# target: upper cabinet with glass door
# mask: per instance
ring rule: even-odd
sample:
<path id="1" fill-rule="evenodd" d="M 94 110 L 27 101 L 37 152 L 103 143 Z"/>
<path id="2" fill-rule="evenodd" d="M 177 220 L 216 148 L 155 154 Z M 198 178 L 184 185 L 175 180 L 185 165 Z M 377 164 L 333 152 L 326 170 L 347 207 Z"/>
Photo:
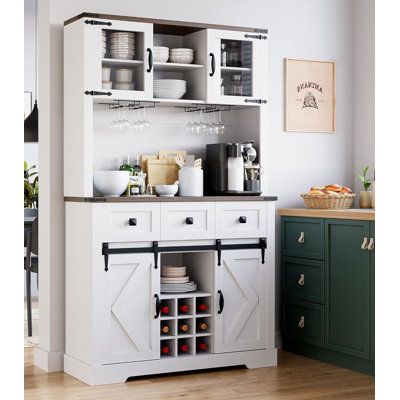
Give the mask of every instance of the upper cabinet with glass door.
<path id="1" fill-rule="evenodd" d="M 118 100 L 151 100 L 153 88 L 153 63 L 152 58 L 153 36 L 153 24 L 127 21 L 96 19 L 85 18 L 80 21 L 84 26 L 84 88 L 86 93 L 95 97 L 107 97 Z"/>
<path id="2" fill-rule="evenodd" d="M 227 31 L 208 29 L 207 42 L 209 60 L 207 70 L 207 102 L 222 104 L 262 104 L 266 102 L 265 83 L 263 77 L 263 68 L 266 43 L 266 34 L 261 34 L 249 33 L 234 31 Z"/>

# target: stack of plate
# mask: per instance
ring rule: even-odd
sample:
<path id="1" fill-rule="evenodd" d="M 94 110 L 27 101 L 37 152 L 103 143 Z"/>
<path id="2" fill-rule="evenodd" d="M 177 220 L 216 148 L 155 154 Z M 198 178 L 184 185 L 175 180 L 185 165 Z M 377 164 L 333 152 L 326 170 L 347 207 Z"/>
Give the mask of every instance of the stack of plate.
<path id="1" fill-rule="evenodd" d="M 170 62 L 175 63 L 180 63 L 189 64 L 193 63 L 194 59 L 194 51 L 193 49 L 185 48 L 175 48 L 169 50 L 169 56 Z"/>
<path id="2" fill-rule="evenodd" d="M 133 32 L 111 32 L 110 39 L 110 49 L 111 57 L 117 59 L 133 59 L 135 54 L 135 36 Z"/>
<path id="3" fill-rule="evenodd" d="M 167 62 L 169 57 L 169 48 L 167 47 L 154 46 L 153 51 L 153 58 L 154 62 Z"/>
<path id="4" fill-rule="evenodd" d="M 107 50 L 107 34 L 105 30 L 102 30 L 102 57 L 104 58 L 105 55 Z"/>
<path id="5" fill-rule="evenodd" d="M 193 282 L 189 282 L 189 276 L 186 275 L 186 266 L 161 266 L 161 292 L 166 293 L 181 293 L 193 291 L 197 290 L 197 285 Z"/>
<path id="6" fill-rule="evenodd" d="M 186 92 L 186 80 L 170 79 L 157 79 L 159 80 L 154 80 L 153 93 L 156 98 L 176 99 L 180 99 Z"/>

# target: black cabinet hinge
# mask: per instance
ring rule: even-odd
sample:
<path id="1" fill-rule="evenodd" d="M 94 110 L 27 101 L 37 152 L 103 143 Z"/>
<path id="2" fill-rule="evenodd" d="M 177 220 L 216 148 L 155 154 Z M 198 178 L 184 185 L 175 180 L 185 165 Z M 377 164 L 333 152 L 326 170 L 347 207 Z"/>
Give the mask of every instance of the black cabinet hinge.
<path id="1" fill-rule="evenodd" d="M 85 95 L 89 95 L 93 96 L 98 95 L 104 95 L 111 96 L 112 94 L 112 92 L 108 92 L 92 91 L 84 91 Z"/>
<path id="2" fill-rule="evenodd" d="M 262 104 L 266 104 L 267 102 L 267 100 L 265 99 L 247 99 L 247 98 L 243 101 L 246 103 L 251 103 Z"/>
<path id="3" fill-rule="evenodd" d="M 104 255 L 105 269 L 104 269 L 107 273 L 108 269 L 108 264 L 109 256 L 108 252 L 109 248 L 108 247 L 108 243 L 103 243 L 102 248 L 102 255 Z"/>
<path id="4" fill-rule="evenodd" d="M 267 247 L 267 242 L 266 238 L 260 238 L 260 245 L 261 253 L 262 261 L 261 259 L 262 264 L 265 264 L 265 254 Z"/>
<path id="5" fill-rule="evenodd" d="M 245 34 L 244 37 L 246 38 L 250 38 L 262 40 L 266 40 L 267 38 L 267 36 L 265 35 L 259 35 Z"/>
<path id="6" fill-rule="evenodd" d="M 98 25 L 111 26 L 112 24 L 111 22 L 107 21 L 108 22 L 103 21 L 91 20 L 84 20 L 85 24 L 94 25 Z"/>
<path id="7" fill-rule="evenodd" d="M 218 263 L 217 262 L 218 266 L 221 266 L 221 258 L 222 246 L 221 241 L 222 240 L 218 239 L 216 241 L 216 247 Z"/>
<path id="8" fill-rule="evenodd" d="M 157 269 L 158 269 L 158 257 L 159 251 L 158 242 L 156 241 L 153 242 L 153 246 L 154 260 L 154 268 Z"/>

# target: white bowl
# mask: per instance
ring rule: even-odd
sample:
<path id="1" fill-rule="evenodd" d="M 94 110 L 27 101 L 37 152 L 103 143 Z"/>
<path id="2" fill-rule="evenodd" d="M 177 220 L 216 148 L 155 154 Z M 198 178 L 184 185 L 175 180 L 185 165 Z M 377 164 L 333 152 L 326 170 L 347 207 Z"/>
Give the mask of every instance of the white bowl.
<path id="1" fill-rule="evenodd" d="M 116 82 L 115 84 L 114 82 L 113 88 L 116 90 L 134 90 L 134 83 L 124 83 Z"/>
<path id="2" fill-rule="evenodd" d="M 154 46 L 153 48 L 153 52 L 162 51 L 167 51 L 168 53 L 169 49 L 168 47 L 158 46 Z"/>
<path id="3" fill-rule="evenodd" d="M 93 181 L 94 185 L 99 192 L 104 196 L 109 196 L 114 197 L 119 196 L 124 193 L 128 185 L 129 179 L 129 171 L 94 171 L 93 177 Z"/>
<path id="4" fill-rule="evenodd" d="M 172 63 L 176 63 L 189 64 L 193 63 L 194 59 L 194 57 L 189 55 L 190 56 L 181 55 L 183 56 L 177 55 L 170 55 L 170 62 Z"/>
<path id="5" fill-rule="evenodd" d="M 103 82 L 107 82 L 111 80 L 110 79 L 111 68 L 106 67 L 102 67 L 102 80 Z"/>
<path id="6" fill-rule="evenodd" d="M 133 69 L 127 69 L 123 68 L 121 69 L 117 69 L 115 72 L 116 81 L 119 83 L 131 83 L 133 78 Z"/>
<path id="7" fill-rule="evenodd" d="M 169 54 L 168 53 L 164 55 L 160 54 L 153 54 L 153 61 L 156 62 L 167 62 L 169 58 Z"/>
<path id="8" fill-rule="evenodd" d="M 171 47 L 170 52 L 189 52 L 193 53 L 194 51 L 194 49 L 188 48 L 172 48 Z"/>
<path id="9" fill-rule="evenodd" d="M 133 59 L 134 55 L 134 52 L 133 54 L 119 53 L 111 53 L 111 58 L 116 59 L 120 59 L 129 60 Z"/>
<path id="10" fill-rule="evenodd" d="M 155 188 L 158 195 L 162 197 L 173 197 L 178 191 L 178 185 L 156 185 Z"/>
<path id="11" fill-rule="evenodd" d="M 183 97 L 186 92 L 186 89 L 176 90 L 177 91 L 170 90 L 154 89 L 153 92 L 155 98 L 175 99 L 179 99 Z"/>
<path id="12" fill-rule="evenodd" d="M 103 81 L 102 84 L 102 88 L 105 89 L 112 89 L 113 82 L 107 81 Z"/>

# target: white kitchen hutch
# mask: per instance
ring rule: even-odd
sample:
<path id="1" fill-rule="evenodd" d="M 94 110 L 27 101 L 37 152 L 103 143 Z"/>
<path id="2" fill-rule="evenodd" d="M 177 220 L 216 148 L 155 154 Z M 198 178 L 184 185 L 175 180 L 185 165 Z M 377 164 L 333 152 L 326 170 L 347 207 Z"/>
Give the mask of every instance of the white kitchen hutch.
<path id="1" fill-rule="evenodd" d="M 188 198 L 121 197 L 115 198 L 97 197 L 93 187 L 93 169 L 105 169 L 129 147 L 139 154 L 156 152 L 164 142 L 170 148 L 187 148 L 192 154 L 203 155 L 206 143 L 254 139 L 261 164 L 267 165 L 262 149 L 267 146 L 266 123 L 267 30 L 85 13 L 65 21 L 64 38 L 64 189 L 66 205 L 66 343 L 64 366 L 66 372 L 91 385 L 122 382 L 133 376 L 245 364 L 249 368 L 273 366 L 277 363 L 275 343 L 275 196 L 228 196 Z M 110 108 L 123 105 L 134 108 L 152 106 L 152 118 L 158 122 L 150 133 L 126 136 L 106 131 L 104 123 L 111 113 Z M 186 112 L 194 109 L 223 110 L 228 132 L 222 137 L 194 137 L 181 133 L 176 124 L 184 124 Z M 136 49 L 134 60 L 120 60 L 102 56 L 101 38 L 103 30 L 135 32 Z M 199 288 L 196 292 L 177 294 L 160 293 L 160 265 L 183 264 Z M 134 90 L 103 90 L 102 85 L 102 66 L 134 68 Z M 153 98 L 153 79 L 161 77 L 186 79 L 189 89 L 182 100 Z M 153 63 L 152 48 L 161 45 L 172 47 L 189 47 L 195 50 L 194 64 Z M 221 42 L 230 40 L 242 42 L 242 64 L 237 67 L 221 66 Z M 222 95 L 221 83 L 233 74 L 240 74 L 243 82 L 243 96 Z M 182 334 L 178 328 L 182 321 L 190 327 Z M 179 306 L 183 302 L 189 311 L 181 315 Z M 208 305 L 207 311 L 198 311 L 199 302 Z M 163 334 L 159 328 L 167 323 L 169 334 Z M 207 330 L 198 330 L 199 322 L 206 322 Z M 170 350 L 167 355 L 159 351 L 165 344 Z M 163 305 L 168 305 L 168 314 L 159 313 Z M 189 351 L 180 353 L 183 342 Z M 266 193 L 266 182 L 262 181 L 262 189 Z"/>

